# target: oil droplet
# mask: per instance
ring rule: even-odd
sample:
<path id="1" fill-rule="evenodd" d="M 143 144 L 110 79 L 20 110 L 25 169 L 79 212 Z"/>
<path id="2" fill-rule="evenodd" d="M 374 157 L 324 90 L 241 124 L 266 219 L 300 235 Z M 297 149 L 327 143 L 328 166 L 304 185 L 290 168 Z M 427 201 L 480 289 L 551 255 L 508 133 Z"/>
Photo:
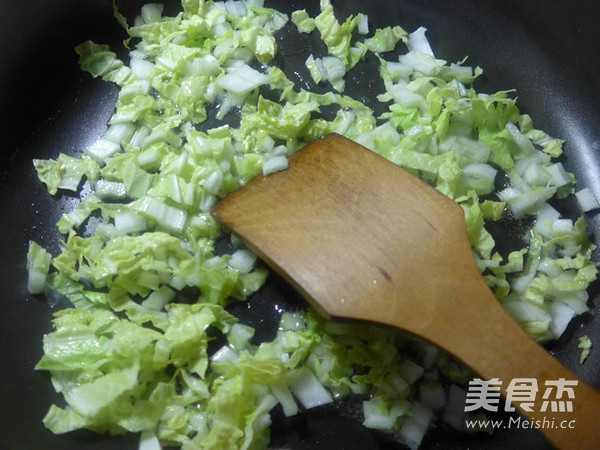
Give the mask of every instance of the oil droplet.
<path id="1" fill-rule="evenodd" d="M 373 279 L 372 283 L 374 284 L 372 285 L 376 285 L 378 283 L 377 279 Z"/>

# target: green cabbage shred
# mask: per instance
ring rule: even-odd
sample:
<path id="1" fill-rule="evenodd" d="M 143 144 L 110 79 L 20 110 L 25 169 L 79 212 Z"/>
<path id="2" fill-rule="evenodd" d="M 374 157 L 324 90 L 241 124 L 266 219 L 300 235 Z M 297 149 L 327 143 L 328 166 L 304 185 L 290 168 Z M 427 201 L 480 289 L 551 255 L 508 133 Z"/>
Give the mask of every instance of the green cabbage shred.
<path id="1" fill-rule="evenodd" d="M 592 342 L 590 338 L 586 335 L 579 337 L 579 339 L 578 348 L 581 349 L 581 353 L 579 361 L 580 365 L 584 363 L 591 352 L 592 346 Z"/>

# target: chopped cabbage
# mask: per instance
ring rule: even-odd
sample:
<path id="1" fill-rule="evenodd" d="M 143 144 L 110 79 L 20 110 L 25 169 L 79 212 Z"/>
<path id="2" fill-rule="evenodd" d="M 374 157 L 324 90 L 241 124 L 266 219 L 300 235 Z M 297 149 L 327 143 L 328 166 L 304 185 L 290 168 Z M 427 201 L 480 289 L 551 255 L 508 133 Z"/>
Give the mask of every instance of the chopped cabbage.
<path id="1" fill-rule="evenodd" d="M 591 351 L 592 346 L 592 342 L 590 338 L 586 335 L 579 337 L 579 341 L 578 348 L 582 350 L 579 361 L 581 365 L 582 364 L 583 364 L 589 355 Z"/>

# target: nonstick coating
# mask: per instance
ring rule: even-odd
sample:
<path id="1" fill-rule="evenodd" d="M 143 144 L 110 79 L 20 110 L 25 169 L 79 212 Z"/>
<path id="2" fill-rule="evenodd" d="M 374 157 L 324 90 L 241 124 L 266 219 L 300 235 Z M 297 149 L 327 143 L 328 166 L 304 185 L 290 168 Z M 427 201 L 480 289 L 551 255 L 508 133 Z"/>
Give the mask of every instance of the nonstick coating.
<path id="1" fill-rule="evenodd" d="M 33 239 L 56 252 L 58 236 L 53 226 L 63 212 L 75 203 L 74 196 L 49 196 L 34 174 L 31 159 L 56 157 L 61 152 L 77 155 L 104 132 L 118 93 L 115 87 L 81 73 L 72 47 L 89 38 L 118 50 L 125 33 L 112 17 L 112 0 L 0 0 L 0 137 L 0 185 L 2 205 L 0 212 L 0 279 L 2 307 L 0 321 L 0 449 L 137 449 L 137 435 L 114 438 L 83 432 L 54 437 L 40 422 L 52 402 L 60 400 L 53 391 L 47 374 L 32 370 L 42 353 L 42 335 L 50 331 L 52 311 L 41 297 L 29 295 L 26 290 L 25 261 L 28 240 Z M 478 86 L 485 92 L 516 88 L 520 109 L 532 116 L 537 127 L 567 141 L 564 163 L 580 180 L 578 187 L 590 187 L 600 199 L 600 33 L 596 28 L 600 14 L 597 0 L 576 1 L 512 0 L 501 1 L 461 0 L 332 1 L 339 19 L 358 12 L 368 12 L 371 28 L 401 24 L 408 32 L 425 25 L 436 56 L 454 62 L 469 56 L 468 64 L 485 69 Z M 355 401 L 343 401 L 332 407 L 320 408 L 290 419 L 275 415 L 272 430 L 272 447 L 298 449 L 366 449 L 403 448 L 385 436 L 362 428 Z M 533 430 L 501 430 L 494 434 L 460 435 L 440 426 L 427 435 L 423 449 L 464 449 L 549 448 L 543 439 Z M 578 363 L 577 337 L 587 334 L 597 343 L 600 336 L 600 320 L 587 314 L 576 319 L 563 337 L 549 347 L 556 357 L 594 387 L 600 388 L 600 353 L 595 347 L 584 365 Z M 294 308 L 303 301 L 282 281 L 273 276 L 264 289 L 251 300 L 250 306 L 240 305 L 234 309 L 243 321 L 262 329 L 262 337 L 268 339 L 280 308 Z M 278 41 L 284 58 L 284 68 L 290 73 L 301 67 L 308 50 L 284 35 Z M 318 1 L 266 1 L 268 5 L 288 12 L 305 8 L 313 15 L 318 9 Z M 369 73 L 354 73 L 351 92 L 372 103 Z M 127 17 L 134 17 L 143 2 L 122 0 L 118 4 Z M 586 214 L 592 234 L 599 236 L 600 220 L 596 214 Z M 593 308 L 598 313 L 596 284 L 591 289 Z M 578 213 L 572 201 L 561 206 L 569 213 Z M 169 1 L 165 11 L 177 12 L 178 3 Z"/>

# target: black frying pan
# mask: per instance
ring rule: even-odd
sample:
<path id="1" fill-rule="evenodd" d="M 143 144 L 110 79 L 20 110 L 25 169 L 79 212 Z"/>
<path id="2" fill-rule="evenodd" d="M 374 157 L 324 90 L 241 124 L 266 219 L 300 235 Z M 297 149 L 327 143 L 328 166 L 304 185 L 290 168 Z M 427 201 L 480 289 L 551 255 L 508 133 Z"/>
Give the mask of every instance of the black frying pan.
<path id="1" fill-rule="evenodd" d="M 80 72 L 72 48 L 87 38 L 109 44 L 117 51 L 124 34 L 112 17 L 111 0 L 31 0 L 19 2 L 3 0 L 0 12 L 0 185 L 2 205 L 0 212 L 1 279 L 0 346 L 0 449 L 137 449 L 137 435 L 115 438 L 80 432 L 54 437 L 40 422 L 50 404 L 58 399 L 53 392 L 47 374 L 32 371 L 41 355 L 41 335 L 51 331 L 51 311 L 43 299 L 26 293 L 25 262 L 27 242 L 31 238 L 57 251 L 54 223 L 74 199 L 67 196 L 50 197 L 36 178 L 30 159 L 56 157 L 60 151 L 76 155 L 102 134 L 116 98 L 117 89 Z M 486 71 L 478 86 L 484 91 L 517 88 L 521 110 L 531 114 L 536 125 L 553 135 L 567 140 L 565 165 L 578 176 L 580 187 L 590 187 L 600 199 L 600 32 L 595 28 L 600 18 L 600 4 L 595 0 L 564 1 L 404 0 L 372 2 L 350 0 L 333 2 L 339 17 L 358 12 L 368 12 L 372 28 L 400 24 L 409 32 L 424 24 L 437 57 L 456 62 L 469 54 L 469 64 L 481 66 Z M 317 449 L 402 448 L 383 435 L 368 431 L 361 426 L 355 402 L 345 401 L 330 407 L 314 410 L 288 420 L 275 415 L 272 430 L 272 448 Z M 463 449 L 545 448 L 549 447 L 534 430 L 500 431 L 492 435 L 460 435 L 440 425 L 427 436 L 422 448 Z M 549 347 L 556 357 L 594 387 L 600 388 L 600 353 L 595 347 L 584 366 L 578 364 L 577 338 L 586 333 L 600 346 L 600 320 L 587 314 L 576 319 L 563 337 Z M 260 326 L 261 338 L 269 339 L 278 314 L 273 305 L 293 307 L 300 299 L 282 282 L 274 276 L 263 290 L 251 300 L 250 307 L 238 306 L 234 311 L 247 323 Z M 282 37 L 279 43 L 286 68 L 292 73 L 306 59 L 305 47 Z M 266 3 L 288 12 L 304 8 L 313 14 L 318 10 L 318 1 L 274 1 Z M 372 99 L 368 73 L 357 73 L 350 89 L 368 102 Z M 133 18 L 144 2 L 120 0 L 121 11 Z M 592 234 L 600 235 L 600 217 L 587 214 Z M 177 12 L 177 1 L 168 3 L 166 13 Z M 577 212 L 573 204 L 566 202 L 563 206 L 568 213 Z M 592 287 L 592 298 L 597 297 L 597 286 Z"/>

